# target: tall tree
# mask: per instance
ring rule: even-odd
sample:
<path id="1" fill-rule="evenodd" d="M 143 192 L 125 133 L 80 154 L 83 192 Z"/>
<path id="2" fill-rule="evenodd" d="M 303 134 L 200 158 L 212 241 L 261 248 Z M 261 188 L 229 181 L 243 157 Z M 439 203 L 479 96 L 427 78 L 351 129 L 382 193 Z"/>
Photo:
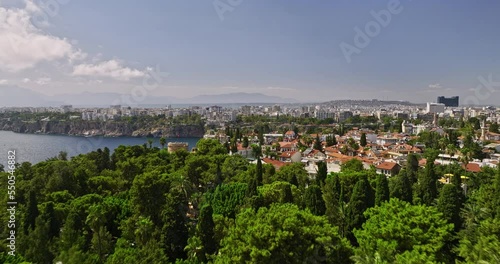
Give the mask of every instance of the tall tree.
<path id="1" fill-rule="evenodd" d="M 256 175 L 256 177 L 257 185 L 260 186 L 263 184 L 263 167 L 262 162 L 260 158 L 261 157 L 257 157 Z"/>
<path id="2" fill-rule="evenodd" d="M 201 208 L 197 226 L 196 229 L 196 234 L 200 239 L 202 244 L 203 250 L 202 254 L 200 254 L 201 259 L 198 260 L 205 262 L 207 261 L 207 255 L 211 255 L 215 253 L 217 249 L 217 244 L 218 244 L 215 240 L 215 232 L 214 234 L 215 224 L 213 218 L 213 213 L 212 206 L 208 204 Z"/>
<path id="3" fill-rule="evenodd" d="M 418 187 L 419 193 L 419 197 L 422 203 L 426 205 L 432 205 L 437 197 L 438 196 L 437 185 L 437 178 L 434 167 L 434 160 L 431 159 L 427 161 L 425 170 L 419 181 L 419 185 Z"/>
<path id="4" fill-rule="evenodd" d="M 321 187 L 322 186 L 323 186 L 327 177 L 328 172 L 327 165 L 325 162 L 319 162 L 317 163 L 318 169 L 316 177 L 316 184 Z"/>
<path id="5" fill-rule="evenodd" d="M 373 198 L 371 196 L 372 191 L 366 175 L 363 175 L 356 183 L 347 208 L 348 229 L 350 232 L 354 229 L 360 229 L 365 220 L 364 211 L 370 207 L 370 203 L 373 202 Z M 356 240 L 352 234 L 352 233 L 348 233 L 348 237 L 353 245 L 357 244 Z"/>
<path id="6" fill-rule="evenodd" d="M 180 193 L 172 192 L 166 195 L 166 204 L 162 213 L 162 219 L 164 223 L 162 230 L 162 242 L 166 248 L 165 252 L 169 258 L 169 260 L 173 262 L 177 259 L 185 259 L 187 255 L 184 249 L 186 247 L 188 238 L 188 229 L 186 222 L 187 202 Z"/>
<path id="7" fill-rule="evenodd" d="M 316 137 L 314 143 L 313 148 L 320 151 L 324 151 L 323 150 L 321 142 L 319 135 L 320 134 L 316 134 Z"/>
<path id="8" fill-rule="evenodd" d="M 332 225 L 338 226 L 340 225 L 339 212 L 340 203 L 342 202 L 341 191 L 341 186 L 340 179 L 337 173 L 327 178 L 323 187 L 323 198 L 325 202 L 325 214 Z"/>
<path id="9" fill-rule="evenodd" d="M 410 153 L 407 158 L 407 162 L 406 167 L 407 175 L 409 180 L 412 185 L 417 182 L 418 176 L 417 177 L 418 173 L 419 163 L 416 155 L 412 153 Z"/>
<path id="10" fill-rule="evenodd" d="M 337 144 L 336 139 L 336 137 L 334 135 L 330 135 L 326 137 L 326 146 L 328 147 L 333 146 Z"/>
<path id="11" fill-rule="evenodd" d="M 386 176 L 380 173 L 377 177 L 376 185 L 375 202 L 375 206 L 379 206 L 384 202 L 389 200 L 389 190 L 388 181 Z"/>
<path id="12" fill-rule="evenodd" d="M 456 232 L 460 230 L 461 226 L 461 220 L 460 213 L 462 208 L 462 204 L 461 193 L 453 184 L 445 184 L 442 189 L 436 206 L 438 210 L 442 213 L 444 217 L 449 223 L 453 224 Z"/>
<path id="13" fill-rule="evenodd" d="M 361 135 L 360 141 L 360 145 L 363 147 L 365 147 L 367 144 L 366 133 L 363 132 Z"/>
<path id="14" fill-rule="evenodd" d="M 390 196 L 392 198 L 397 198 L 403 201 L 407 202 L 412 203 L 413 199 L 413 194 L 412 185 L 409 179 L 408 174 L 406 169 L 404 169 L 400 171 L 400 173 L 395 177 L 391 178 L 392 184 L 391 183 Z"/>
<path id="15" fill-rule="evenodd" d="M 243 137 L 243 140 L 242 147 L 247 148 L 249 145 L 249 140 L 247 136 Z"/>
<path id="16" fill-rule="evenodd" d="M 325 203 L 322 197 L 322 192 L 320 187 L 316 185 L 312 185 L 307 188 L 305 192 L 304 197 L 306 208 L 307 208 L 315 215 L 324 215 L 325 213 L 326 208 L 325 207 Z"/>

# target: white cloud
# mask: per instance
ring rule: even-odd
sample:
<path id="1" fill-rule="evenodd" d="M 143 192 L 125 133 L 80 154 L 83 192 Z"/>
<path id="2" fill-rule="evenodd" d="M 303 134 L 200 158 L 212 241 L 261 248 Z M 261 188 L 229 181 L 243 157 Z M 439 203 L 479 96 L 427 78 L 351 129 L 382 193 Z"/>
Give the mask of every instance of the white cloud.
<path id="1" fill-rule="evenodd" d="M 35 82 L 36 84 L 41 85 L 45 85 L 51 82 L 51 78 L 47 77 L 41 77 L 43 78 L 38 78 Z"/>
<path id="2" fill-rule="evenodd" d="M 31 81 L 29 78 L 24 78 L 22 81 L 23 83 L 27 83 Z"/>
<path id="3" fill-rule="evenodd" d="M 4 79 L 0 79 L 0 85 L 7 84 L 8 82 L 8 80 Z"/>
<path id="4" fill-rule="evenodd" d="M 428 87 L 432 89 L 437 89 L 435 90 L 443 88 L 439 83 L 434 83 L 436 84 L 430 84 Z"/>
<path id="5" fill-rule="evenodd" d="M 0 7 L 0 62 L 0 70 L 12 72 L 16 72 L 34 67 L 41 62 L 61 60 L 61 59 L 76 60 L 84 58 L 86 54 L 80 50 L 75 48 L 66 38 L 61 38 L 47 34 L 36 27 L 33 22 L 37 16 L 42 12 L 32 0 L 26 0 L 24 8 L 14 7 L 10 8 Z"/>
<path id="6" fill-rule="evenodd" d="M 94 64 L 84 64 L 76 65 L 73 70 L 73 76 L 88 76 L 105 77 L 109 77 L 118 80 L 127 81 L 132 78 L 145 77 L 147 72 L 123 66 L 121 62 L 117 60 L 110 60 Z"/>

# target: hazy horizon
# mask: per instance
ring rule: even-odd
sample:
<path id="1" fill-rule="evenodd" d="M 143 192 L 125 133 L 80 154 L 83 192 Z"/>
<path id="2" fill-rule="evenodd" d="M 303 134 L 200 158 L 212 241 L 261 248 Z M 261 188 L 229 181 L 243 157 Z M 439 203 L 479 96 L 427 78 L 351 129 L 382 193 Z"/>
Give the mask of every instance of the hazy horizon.
<path id="1" fill-rule="evenodd" d="M 344 1 L 308 3 L 297 1 L 206 1 L 195 4 L 179 1 L 151 1 L 147 3 L 132 1 L 78 1 L 0 0 L 0 87 L 9 88 L 21 87 L 48 97 L 62 94 L 73 95 L 84 92 L 97 93 L 144 94 L 148 97 L 160 97 L 191 98 L 202 95 L 241 93 L 256 93 L 304 102 L 321 102 L 338 99 L 359 99 L 402 100 L 418 103 L 434 102 L 437 96 L 460 96 L 461 103 L 485 105 L 498 104 L 500 87 L 500 53 L 495 52 L 500 43 L 496 27 L 500 22 L 498 1 L 471 2 L 467 1 L 394 1 L 360 2 Z M 2 92 L 2 96 L 9 97 L 10 92 Z"/>

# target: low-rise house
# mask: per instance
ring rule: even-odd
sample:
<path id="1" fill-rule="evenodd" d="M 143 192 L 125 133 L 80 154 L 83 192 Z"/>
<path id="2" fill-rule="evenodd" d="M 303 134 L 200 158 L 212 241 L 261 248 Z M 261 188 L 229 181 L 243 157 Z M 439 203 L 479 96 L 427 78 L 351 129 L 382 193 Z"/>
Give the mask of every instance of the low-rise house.
<path id="1" fill-rule="evenodd" d="M 326 158 L 326 154 L 325 154 L 318 150 L 312 149 L 314 150 L 306 151 L 308 150 L 304 151 L 304 156 L 309 159 L 320 160 L 324 160 Z M 305 152 L 307 151 L 307 153 Z"/>
<path id="2" fill-rule="evenodd" d="M 383 174 L 387 176 L 387 177 L 391 177 L 397 175 L 399 172 L 401 168 L 402 167 L 398 164 L 394 162 L 382 162 L 382 163 L 375 167 L 378 174 Z"/>
<path id="3" fill-rule="evenodd" d="M 279 142 L 280 147 L 280 151 L 287 152 L 292 151 L 296 151 L 298 150 L 297 145 L 295 142 Z"/>
<path id="4" fill-rule="evenodd" d="M 262 158 L 262 163 L 265 164 L 269 164 L 273 165 L 276 170 L 278 170 L 285 165 L 286 165 L 286 163 L 281 161 L 268 158 Z"/>
<path id="5" fill-rule="evenodd" d="M 280 156 L 280 161 L 285 162 L 300 162 L 302 157 L 301 153 L 297 151 L 284 151 L 286 152 L 282 152 Z"/>

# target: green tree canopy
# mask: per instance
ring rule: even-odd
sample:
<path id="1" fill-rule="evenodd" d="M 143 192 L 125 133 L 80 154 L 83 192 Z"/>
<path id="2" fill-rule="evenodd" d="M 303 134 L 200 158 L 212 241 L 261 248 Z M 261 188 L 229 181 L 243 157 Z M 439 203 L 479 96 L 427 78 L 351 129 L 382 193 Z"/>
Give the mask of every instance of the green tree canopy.
<path id="1" fill-rule="evenodd" d="M 351 254 L 351 250 L 346 240 L 340 238 L 335 227 L 331 226 L 324 217 L 315 216 L 309 212 L 301 210 L 295 205 L 289 204 L 277 204 L 267 208 L 261 208 L 256 212 L 252 209 L 248 209 L 239 214 L 236 219 L 236 225 L 229 230 L 229 234 L 221 242 L 222 247 L 215 263 L 350 263 L 349 258 Z"/>
<path id="2" fill-rule="evenodd" d="M 382 261 L 393 263 L 405 254 L 410 254 L 425 255 L 427 260 L 432 258 L 433 262 L 442 260 L 441 249 L 450 241 L 453 225 L 448 223 L 443 217 L 435 208 L 424 205 L 412 205 L 406 202 L 393 198 L 389 202 L 385 203 L 380 206 L 369 209 L 365 213 L 367 220 L 363 225 L 362 229 L 358 229 L 354 231 L 356 237 L 360 247 L 356 251 L 356 255 L 363 255 L 374 256 L 378 253 Z"/>

